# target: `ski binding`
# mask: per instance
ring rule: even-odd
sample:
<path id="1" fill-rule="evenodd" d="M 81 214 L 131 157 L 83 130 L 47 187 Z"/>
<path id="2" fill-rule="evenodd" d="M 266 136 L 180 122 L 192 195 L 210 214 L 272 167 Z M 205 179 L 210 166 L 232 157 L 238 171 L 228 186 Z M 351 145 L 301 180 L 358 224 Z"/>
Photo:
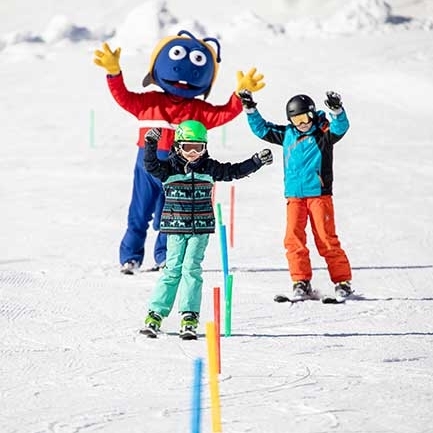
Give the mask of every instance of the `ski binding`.
<path id="1" fill-rule="evenodd" d="M 317 292 L 313 291 L 314 292 L 310 295 L 298 297 L 290 297 L 286 295 L 278 294 L 274 296 L 274 301 L 278 303 L 283 303 L 288 302 L 293 304 L 294 303 L 307 301 L 312 300 L 319 300 L 320 296 Z"/>

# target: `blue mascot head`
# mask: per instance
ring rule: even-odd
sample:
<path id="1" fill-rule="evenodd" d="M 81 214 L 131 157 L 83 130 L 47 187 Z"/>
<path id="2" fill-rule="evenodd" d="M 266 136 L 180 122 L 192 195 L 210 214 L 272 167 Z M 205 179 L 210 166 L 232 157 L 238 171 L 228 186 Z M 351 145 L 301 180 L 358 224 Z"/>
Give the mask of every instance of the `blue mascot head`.
<path id="1" fill-rule="evenodd" d="M 205 38 L 202 40 L 197 39 L 189 32 L 185 30 L 181 30 L 176 36 L 170 36 L 162 39 L 155 48 L 151 56 L 149 72 L 143 80 L 144 88 L 150 84 L 155 84 L 162 88 L 165 92 L 184 98 L 191 99 L 202 94 L 206 100 L 210 92 L 218 71 L 218 67 L 220 62 L 220 46 L 218 41 L 214 38 Z M 207 42 L 213 42 L 216 47 L 216 53 L 212 46 Z"/>

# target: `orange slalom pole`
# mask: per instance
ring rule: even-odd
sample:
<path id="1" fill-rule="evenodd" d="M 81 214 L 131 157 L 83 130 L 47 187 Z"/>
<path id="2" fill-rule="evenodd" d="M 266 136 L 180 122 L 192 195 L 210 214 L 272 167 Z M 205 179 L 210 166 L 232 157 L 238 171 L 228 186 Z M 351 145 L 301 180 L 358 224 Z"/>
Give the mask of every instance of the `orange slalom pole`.
<path id="1" fill-rule="evenodd" d="M 220 287 L 214 287 L 214 317 L 215 327 L 216 337 L 215 335 L 216 341 L 216 353 L 217 357 L 218 373 L 221 374 L 221 343 L 220 345 L 221 339 L 221 326 L 220 299 Z"/>
<path id="2" fill-rule="evenodd" d="M 215 329 L 216 327 L 214 322 L 206 322 L 206 334 L 208 353 L 208 362 L 209 366 L 208 368 L 210 392 L 211 405 L 212 433 L 222 433 L 221 422 L 219 387 L 218 379 L 216 354 L 215 339 Z"/>
<path id="3" fill-rule="evenodd" d="M 233 248 L 234 246 L 234 220 L 235 200 L 235 186 L 231 184 L 230 191 L 230 206 L 229 227 L 229 239 L 230 247 Z"/>

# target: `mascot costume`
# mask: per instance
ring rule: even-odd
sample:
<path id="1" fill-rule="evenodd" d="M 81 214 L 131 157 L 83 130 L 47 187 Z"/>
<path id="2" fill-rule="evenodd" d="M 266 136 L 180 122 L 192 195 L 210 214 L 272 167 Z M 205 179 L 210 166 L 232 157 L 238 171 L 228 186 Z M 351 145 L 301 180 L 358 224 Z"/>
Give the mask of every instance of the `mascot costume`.
<path id="1" fill-rule="evenodd" d="M 131 274 L 142 265 L 147 231 L 152 220 L 154 230 L 159 231 L 160 218 L 164 201 L 164 193 L 161 182 L 145 171 L 143 161 L 144 153 L 143 149 L 145 132 L 154 127 L 162 127 L 162 135 L 158 145 L 158 159 L 166 160 L 174 139 L 174 133 L 177 126 L 183 121 L 192 119 L 201 122 L 208 130 L 230 121 L 242 112 L 242 104 L 237 92 L 246 89 L 253 92 L 261 89 L 264 85 L 262 74 L 257 74 L 254 67 L 245 76 L 242 71 L 237 72 L 237 88 L 225 105 L 212 105 L 206 101 L 217 75 L 220 59 L 220 46 L 218 40 L 214 38 L 198 39 L 185 29 L 176 35 L 163 38 L 155 48 L 151 56 L 149 71 L 143 80 L 143 87 L 154 84 L 163 89 L 141 93 L 130 92 L 125 85 L 119 61 L 121 49 L 111 50 L 108 44 L 104 43 L 101 50 L 96 50 L 94 54 L 94 63 L 106 70 L 109 90 L 118 104 L 137 118 L 139 123 L 138 151 L 134 173 L 132 197 L 129 208 L 127 230 L 121 242 L 119 251 L 121 271 L 126 274 Z M 158 233 L 154 248 L 155 265 L 151 270 L 158 270 L 164 266 L 166 254 L 166 235 Z M 197 99 L 201 94 L 204 99 Z"/>

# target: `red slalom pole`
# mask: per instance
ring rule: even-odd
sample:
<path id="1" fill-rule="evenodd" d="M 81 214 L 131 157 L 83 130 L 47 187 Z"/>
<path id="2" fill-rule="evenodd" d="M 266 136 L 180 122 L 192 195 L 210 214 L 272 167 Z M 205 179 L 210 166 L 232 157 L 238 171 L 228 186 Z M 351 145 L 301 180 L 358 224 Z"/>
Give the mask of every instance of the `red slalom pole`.
<path id="1" fill-rule="evenodd" d="M 221 335 L 220 331 L 221 327 L 220 322 L 221 315 L 220 310 L 220 287 L 214 287 L 214 293 L 213 291 L 214 299 L 214 320 L 215 326 L 216 352 L 218 371 L 219 375 L 221 372 L 221 366 L 220 345 L 221 340 L 220 335 Z"/>
<path id="2" fill-rule="evenodd" d="M 234 218 L 235 198 L 235 186 L 231 184 L 230 191 L 230 206 L 229 227 L 229 243 L 231 248 L 235 247 L 234 246 Z"/>

